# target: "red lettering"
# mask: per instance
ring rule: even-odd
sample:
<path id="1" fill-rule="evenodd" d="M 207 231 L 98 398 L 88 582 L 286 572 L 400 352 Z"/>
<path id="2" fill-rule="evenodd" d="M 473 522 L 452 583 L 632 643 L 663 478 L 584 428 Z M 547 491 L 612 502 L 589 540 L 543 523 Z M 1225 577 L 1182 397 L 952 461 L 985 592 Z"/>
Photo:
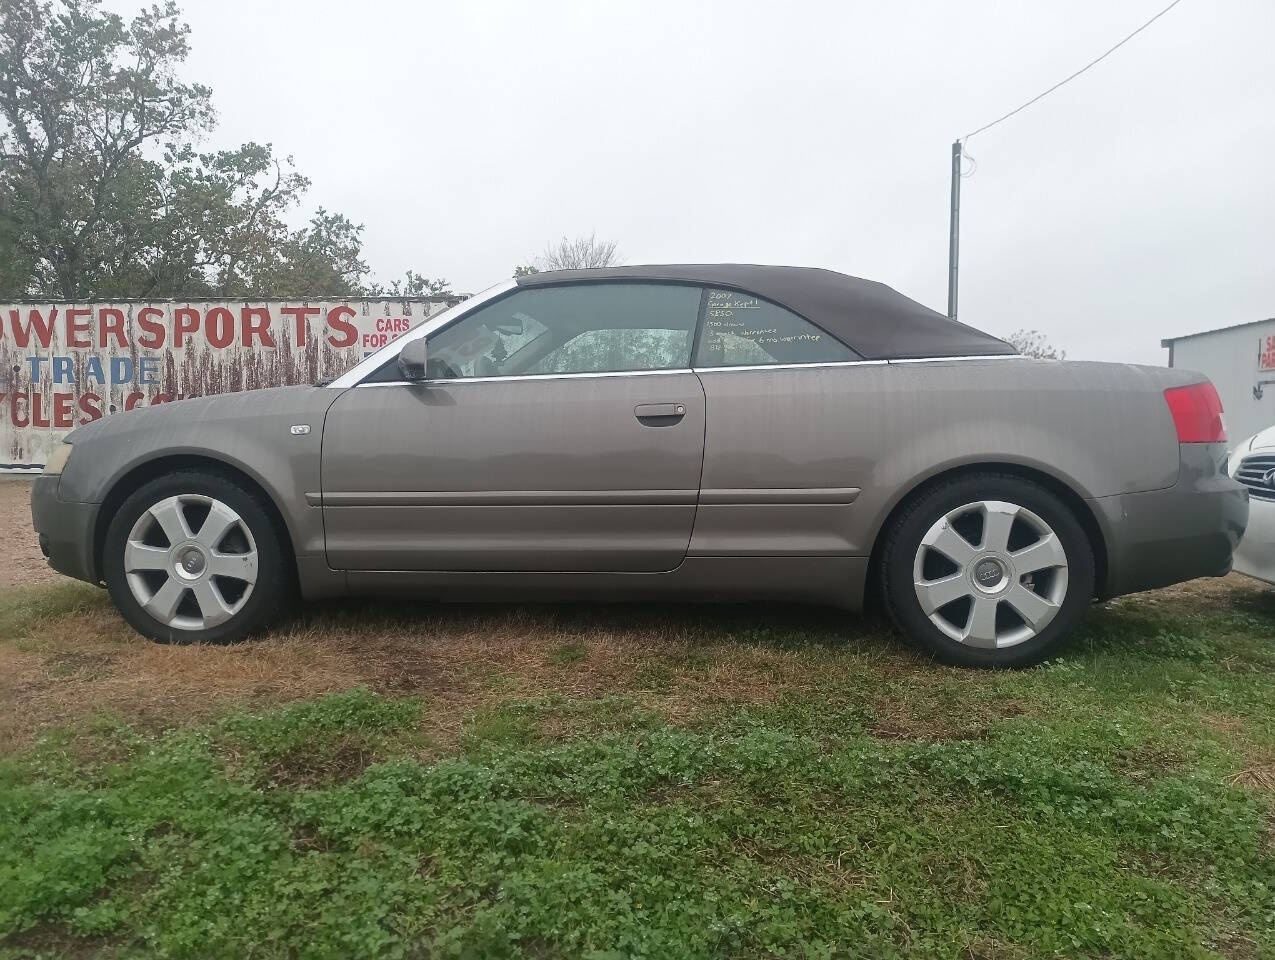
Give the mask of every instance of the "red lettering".
<path id="1" fill-rule="evenodd" d="M 128 346 L 125 328 L 125 316 L 120 309 L 112 307 L 103 307 L 99 313 L 99 346 L 106 348 L 108 335 L 114 335 L 117 346 L 124 348 Z"/>
<path id="2" fill-rule="evenodd" d="M 31 425 L 35 427 L 47 427 L 51 426 L 49 419 L 43 415 L 43 395 L 39 393 L 35 393 L 32 398 L 31 419 Z"/>
<path id="3" fill-rule="evenodd" d="M 268 309 L 264 307 L 249 307 L 245 306 L 242 311 L 242 327 L 241 344 L 246 347 L 252 347 L 254 338 L 258 338 L 262 346 L 272 348 L 276 345 L 270 329 L 271 320 Z"/>
<path id="4" fill-rule="evenodd" d="M 356 311 L 351 307 L 343 305 L 335 307 L 328 312 L 326 320 L 328 326 L 341 332 L 342 336 L 338 338 L 329 333 L 328 342 L 335 348 L 342 348 L 352 346 L 358 338 L 358 329 L 350 319 L 356 315 Z"/>
<path id="5" fill-rule="evenodd" d="M 319 307 L 303 306 L 284 306 L 279 309 L 282 314 L 294 317 L 296 336 L 296 346 L 300 347 L 305 346 L 307 339 L 307 317 L 317 315 L 321 312 Z"/>
<path id="6" fill-rule="evenodd" d="M 67 346 L 74 348 L 86 348 L 92 346 L 91 331 L 91 323 L 88 319 L 92 312 L 90 308 L 69 308 L 66 312 L 66 338 Z M 80 339 L 81 334 L 87 335 L 85 339 Z"/>
<path id="7" fill-rule="evenodd" d="M 73 424 L 73 394 L 65 392 L 54 393 L 53 402 L 53 426 L 60 428 L 70 428 Z"/>
<path id="8" fill-rule="evenodd" d="M 81 413 L 80 424 L 86 424 L 101 418 L 103 414 L 101 398 L 96 393 L 88 392 L 80 396 L 78 404 Z"/>
<path id="9" fill-rule="evenodd" d="M 9 311 L 12 335 L 16 346 L 22 348 L 29 347 L 32 332 L 35 332 L 38 344 L 42 347 L 47 348 L 51 345 L 53 330 L 57 312 L 57 308 L 51 308 L 47 322 L 37 309 L 31 308 L 28 314 L 28 323 L 23 327 L 20 318 L 20 312 L 17 308 Z"/>
<path id="10" fill-rule="evenodd" d="M 200 317 L 197 309 L 189 307 L 179 307 L 174 312 L 174 330 L 173 345 L 175 349 L 183 346 L 187 334 L 195 333 L 199 328 Z"/>
<path id="11" fill-rule="evenodd" d="M 145 396 L 139 392 L 132 392 L 125 397 L 123 407 L 124 411 L 131 411 Z"/>
<path id="12" fill-rule="evenodd" d="M 205 320 L 205 335 L 209 345 L 219 349 L 229 347 L 234 338 L 235 325 L 233 316 L 226 307 L 215 307 L 210 310 Z"/>
<path id="13" fill-rule="evenodd" d="M 166 327 L 162 321 L 163 311 L 155 307 L 145 307 L 138 312 L 137 323 L 145 332 L 138 340 L 139 346 L 149 349 L 156 349 L 162 347 L 165 341 L 166 333 Z"/>

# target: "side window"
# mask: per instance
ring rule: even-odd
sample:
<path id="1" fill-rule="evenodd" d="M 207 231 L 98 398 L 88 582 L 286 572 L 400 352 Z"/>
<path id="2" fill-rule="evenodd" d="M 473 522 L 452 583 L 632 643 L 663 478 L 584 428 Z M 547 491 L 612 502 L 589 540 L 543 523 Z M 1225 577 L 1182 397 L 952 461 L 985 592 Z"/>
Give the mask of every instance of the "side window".
<path id="1" fill-rule="evenodd" d="M 851 361 L 861 359 L 855 352 L 816 326 L 784 308 L 749 295 L 733 291 L 709 288 L 706 292 L 704 327 L 694 362 L 695 367 L 710 367 Z"/>
<path id="2" fill-rule="evenodd" d="M 649 328 L 639 329 L 601 329 L 587 331 L 573 338 L 528 367 L 527 373 L 553 373 L 668 369 L 689 367 L 689 346 L 692 330 Z"/>
<path id="3" fill-rule="evenodd" d="M 521 290 L 483 308 L 433 336 L 428 341 L 429 378 L 436 379 L 688 368 L 701 291 L 693 286 L 629 283 L 595 283 Z"/>

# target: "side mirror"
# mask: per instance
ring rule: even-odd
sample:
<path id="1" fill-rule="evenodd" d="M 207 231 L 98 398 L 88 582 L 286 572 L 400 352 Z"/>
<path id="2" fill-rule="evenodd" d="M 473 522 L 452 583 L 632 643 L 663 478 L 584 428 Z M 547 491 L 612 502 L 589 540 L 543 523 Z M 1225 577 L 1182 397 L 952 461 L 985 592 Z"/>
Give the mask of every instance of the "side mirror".
<path id="1" fill-rule="evenodd" d="M 404 380 L 410 382 L 417 382 L 426 380 L 427 345 L 424 337 L 417 337 L 404 344 L 398 356 L 398 363 L 401 374 Z"/>

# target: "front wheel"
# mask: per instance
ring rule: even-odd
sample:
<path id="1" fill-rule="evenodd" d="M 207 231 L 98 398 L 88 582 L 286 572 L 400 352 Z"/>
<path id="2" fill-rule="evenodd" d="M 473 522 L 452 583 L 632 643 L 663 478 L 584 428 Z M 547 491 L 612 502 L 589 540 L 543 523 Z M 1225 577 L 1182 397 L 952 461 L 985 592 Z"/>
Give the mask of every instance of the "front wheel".
<path id="1" fill-rule="evenodd" d="M 141 634 L 165 643 L 232 643 L 265 627 L 289 599 L 291 582 L 284 545 L 259 494 L 232 478 L 205 472 L 183 471 L 148 482 L 123 503 L 108 527 L 103 558 L 107 588 L 124 618 Z"/>
<path id="2" fill-rule="evenodd" d="M 969 475 L 936 485 L 910 503 L 887 533 L 881 568 L 884 596 L 895 623 L 910 638 L 946 662 L 971 666 L 1028 666 L 1047 658 L 1082 618 L 1094 594 L 1095 564 L 1089 539 L 1071 509 L 1046 487 L 1018 477 L 988 473 Z"/>

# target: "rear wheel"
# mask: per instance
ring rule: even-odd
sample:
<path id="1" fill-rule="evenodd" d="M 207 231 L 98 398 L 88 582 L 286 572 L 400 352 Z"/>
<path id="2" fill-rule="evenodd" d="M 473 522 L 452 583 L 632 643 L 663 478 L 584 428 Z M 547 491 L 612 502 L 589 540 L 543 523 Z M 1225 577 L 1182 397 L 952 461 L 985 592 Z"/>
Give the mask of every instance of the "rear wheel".
<path id="1" fill-rule="evenodd" d="M 946 662 L 974 666 L 1026 666 L 1047 659 L 1083 616 L 1094 593 L 1094 558 L 1088 537 L 1070 508 L 1045 487 L 1019 477 L 989 473 L 967 475 L 938 485 L 922 493 L 900 514 L 887 535 L 881 566 L 884 595 L 892 617 L 905 634 Z"/>
<path id="2" fill-rule="evenodd" d="M 125 501 L 108 527 L 103 558 L 108 589 L 125 619 L 144 636 L 167 643 L 232 643 L 265 627 L 289 598 L 291 582 L 283 543 L 259 494 L 230 477 L 194 471 L 165 476 L 143 486 Z"/>

